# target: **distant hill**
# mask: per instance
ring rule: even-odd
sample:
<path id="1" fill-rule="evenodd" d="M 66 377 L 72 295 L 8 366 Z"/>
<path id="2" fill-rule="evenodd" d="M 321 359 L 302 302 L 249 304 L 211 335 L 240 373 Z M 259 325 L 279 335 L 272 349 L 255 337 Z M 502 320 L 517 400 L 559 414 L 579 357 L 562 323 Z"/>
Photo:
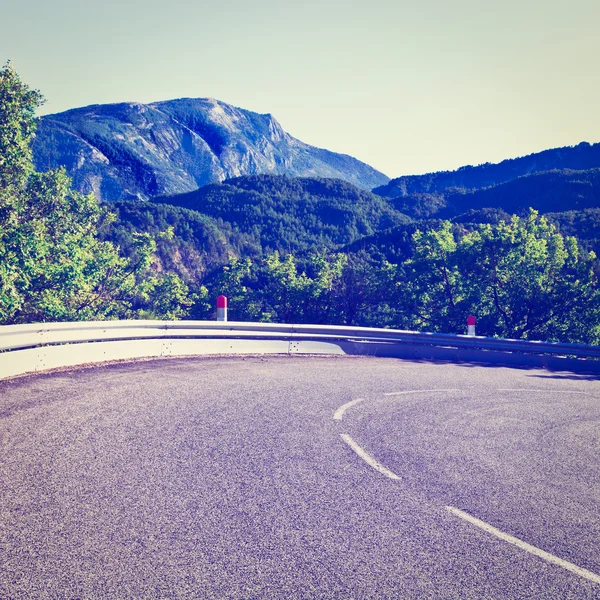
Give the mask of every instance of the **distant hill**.
<path id="1" fill-rule="evenodd" d="M 263 173 L 292 176 L 330 177 L 342 179 L 366 190 L 386 183 L 389 178 L 367 165 L 349 156 L 314 147 L 296 139 L 284 131 L 272 115 L 247 111 L 213 99 L 181 99 L 149 104 L 129 103 L 90 106 L 41 117 L 33 144 L 34 162 L 38 171 L 65 165 L 77 189 L 84 192 L 93 192 L 101 200 L 146 199 L 159 195 L 171 195 L 194 190 L 207 184 L 238 176 Z"/>
<path id="2" fill-rule="evenodd" d="M 152 202 L 118 201 L 111 203 L 110 209 L 118 218 L 105 235 L 128 252 L 134 231 L 146 231 L 156 236 L 171 225 L 176 236 L 170 240 L 158 239 L 159 268 L 174 270 L 187 281 L 199 282 L 226 263 L 229 257 L 259 257 L 270 251 L 291 252 L 299 256 L 321 249 L 362 252 L 397 263 L 409 258 L 414 230 L 439 226 L 443 219 L 451 219 L 458 227 L 509 220 L 512 213 L 525 214 L 531 205 L 549 217 L 564 234 L 577 236 L 586 248 L 600 252 L 600 168 L 586 171 L 555 171 L 527 176 L 490 188 L 467 193 L 451 192 L 444 197 L 422 194 L 392 199 L 385 199 L 340 180 L 259 175 L 234 178 L 219 184 L 211 184 L 189 193 L 154 198 Z M 415 220 L 403 214 L 406 209 Z"/>
<path id="3" fill-rule="evenodd" d="M 379 230 L 410 222 L 409 218 L 393 208 L 383 199 L 369 192 L 361 190 L 344 181 L 320 178 L 290 178 L 281 176 L 257 175 L 230 179 L 220 184 L 212 184 L 186 194 L 157 197 L 152 202 L 169 204 L 194 210 L 226 223 L 239 233 L 253 236 L 264 250 L 301 251 L 325 247 L 332 248 L 350 243 L 363 236 L 367 236 Z"/>
<path id="4" fill-rule="evenodd" d="M 421 193 L 387 199 L 391 206 L 413 218 L 452 218 L 465 212 L 487 208 L 499 209 L 509 214 L 526 212 L 530 206 L 542 213 L 566 211 L 600 207 L 600 168 L 577 171 L 566 169 L 530 174 L 495 186 L 469 191 L 451 189 L 441 193 Z"/>
<path id="5" fill-rule="evenodd" d="M 470 209 L 480 209 L 486 207 L 499 208 L 510 214 L 523 212 L 532 207 L 544 213 L 600 207 L 600 169 L 596 168 L 583 171 L 561 170 L 531 174 L 496 186 L 467 193 L 452 192 L 445 195 L 445 207 L 440 209 L 435 216 L 446 218 L 459 214 Z"/>
<path id="6" fill-rule="evenodd" d="M 544 213 L 600 207 L 600 168 L 583 171 L 561 170 L 527 175 L 496 186 L 464 194 L 454 193 L 446 195 L 446 208 L 439 212 L 439 216 L 451 216 L 462 212 L 467 209 L 488 207 L 501 208 L 508 213 L 518 213 L 531 207 Z"/>
<path id="7" fill-rule="evenodd" d="M 465 166 L 453 171 L 434 172 L 422 175 L 405 176 L 393 179 L 388 183 L 373 190 L 376 194 L 389 198 L 404 197 L 416 194 L 440 194 L 452 190 L 472 191 L 498 185 L 526 175 L 553 170 L 586 170 L 600 167 L 600 143 L 592 144 L 583 142 L 576 146 L 551 149 L 523 157 L 505 160 L 496 164 L 487 163 L 476 166 Z"/>

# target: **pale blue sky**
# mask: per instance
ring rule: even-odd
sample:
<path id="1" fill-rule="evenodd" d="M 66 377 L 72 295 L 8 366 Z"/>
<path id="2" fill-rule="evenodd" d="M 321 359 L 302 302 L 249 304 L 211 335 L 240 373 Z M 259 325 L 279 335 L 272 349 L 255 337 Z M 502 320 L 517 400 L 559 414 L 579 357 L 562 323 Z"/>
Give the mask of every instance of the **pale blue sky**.
<path id="1" fill-rule="evenodd" d="M 300 3 L 272 0 L 204 2 L 136 0 L 29 0 L 0 0 L 0 62 L 10 59 L 25 81 L 42 92 L 48 100 L 43 112 L 56 112 L 87 104 L 127 101 L 148 102 L 180 97 L 213 97 L 250 110 L 274 114 L 287 132 L 308 143 L 353 155 L 392 177 L 500 160 L 558 146 L 600 141 L 600 78 L 598 74 L 600 7 L 598 0 L 509 0 L 497 1 L 479 0 L 371 0 L 358 7 L 340 0 L 310 0 Z"/>

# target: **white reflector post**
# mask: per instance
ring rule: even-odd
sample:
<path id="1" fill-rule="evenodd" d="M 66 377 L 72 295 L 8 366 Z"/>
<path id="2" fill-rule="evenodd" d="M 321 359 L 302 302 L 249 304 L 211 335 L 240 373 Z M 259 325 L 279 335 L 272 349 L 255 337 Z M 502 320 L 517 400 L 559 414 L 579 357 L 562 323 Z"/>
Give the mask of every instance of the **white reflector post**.
<path id="1" fill-rule="evenodd" d="M 227 297 L 223 295 L 219 295 L 217 299 L 217 321 L 227 321 Z"/>

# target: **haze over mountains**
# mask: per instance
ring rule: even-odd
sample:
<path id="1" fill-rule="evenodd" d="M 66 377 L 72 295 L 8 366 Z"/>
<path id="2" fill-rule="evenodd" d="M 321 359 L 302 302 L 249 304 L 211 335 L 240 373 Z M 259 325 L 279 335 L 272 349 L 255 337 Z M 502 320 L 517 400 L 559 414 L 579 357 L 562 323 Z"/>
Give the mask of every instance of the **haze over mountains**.
<path id="1" fill-rule="evenodd" d="M 339 178 L 367 190 L 389 182 L 388 177 L 354 158 L 309 145 L 296 139 L 284 131 L 272 115 L 255 113 L 212 99 L 180 99 L 149 104 L 129 103 L 90 106 L 42 117 L 33 143 L 34 161 L 37 169 L 44 170 L 64 165 L 73 179 L 76 188 L 87 193 L 92 191 L 100 200 L 147 199 L 159 195 L 169 195 L 192 191 L 204 185 L 239 176 L 263 173 L 296 177 L 324 177 Z"/>

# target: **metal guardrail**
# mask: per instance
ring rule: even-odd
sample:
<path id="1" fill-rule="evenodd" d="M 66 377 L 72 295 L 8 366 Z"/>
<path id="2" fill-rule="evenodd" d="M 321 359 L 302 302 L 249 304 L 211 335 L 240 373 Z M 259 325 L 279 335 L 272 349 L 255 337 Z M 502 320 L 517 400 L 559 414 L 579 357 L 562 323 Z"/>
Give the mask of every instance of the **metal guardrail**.
<path id="1" fill-rule="evenodd" d="M 425 333 L 387 329 L 339 326 L 203 321 L 151 321 L 147 320 L 52 323 L 0 326 L 0 378 L 31 372 L 103 361 L 146 357 L 221 354 L 360 354 L 391 357 L 425 359 L 439 359 L 600 371 L 600 346 L 477 337 L 462 335 Z"/>

